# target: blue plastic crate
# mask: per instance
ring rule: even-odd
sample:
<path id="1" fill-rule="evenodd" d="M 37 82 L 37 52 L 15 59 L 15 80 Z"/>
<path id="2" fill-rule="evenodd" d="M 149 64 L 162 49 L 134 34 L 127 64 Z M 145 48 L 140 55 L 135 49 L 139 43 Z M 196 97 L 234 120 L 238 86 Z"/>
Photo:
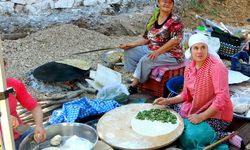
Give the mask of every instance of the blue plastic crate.
<path id="1" fill-rule="evenodd" d="M 184 77 L 182 76 L 176 76 L 172 78 L 167 81 L 166 86 L 166 87 L 171 95 L 171 96 L 175 96 L 179 94 L 180 94 L 177 90 L 181 87 L 183 87 L 184 79 Z"/>
<path id="2" fill-rule="evenodd" d="M 237 53 L 232 56 L 231 61 L 231 70 L 239 71 L 240 72 L 244 74 L 245 75 L 250 76 L 250 70 L 249 57 L 248 53 L 244 51 L 241 51 Z M 244 60 L 242 61 L 244 62 L 240 62 L 240 59 Z"/>

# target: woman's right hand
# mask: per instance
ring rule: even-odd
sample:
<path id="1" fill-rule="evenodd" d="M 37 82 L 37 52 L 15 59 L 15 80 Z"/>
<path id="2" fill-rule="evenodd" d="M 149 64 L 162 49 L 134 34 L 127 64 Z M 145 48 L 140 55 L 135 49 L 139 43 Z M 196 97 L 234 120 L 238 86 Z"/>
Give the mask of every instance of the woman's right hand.
<path id="1" fill-rule="evenodd" d="M 153 103 L 154 106 L 154 104 L 161 105 L 167 105 L 171 104 L 171 100 L 170 100 L 167 98 L 160 97 L 160 98 L 155 99 Z"/>
<path id="2" fill-rule="evenodd" d="M 14 129 L 18 127 L 19 125 L 18 119 L 16 117 L 12 116 L 11 115 L 11 120 L 12 128 Z"/>
<path id="3" fill-rule="evenodd" d="M 121 44 L 120 43 L 119 48 L 126 50 L 127 50 L 131 48 L 136 47 L 131 44 L 127 43 L 125 44 Z"/>

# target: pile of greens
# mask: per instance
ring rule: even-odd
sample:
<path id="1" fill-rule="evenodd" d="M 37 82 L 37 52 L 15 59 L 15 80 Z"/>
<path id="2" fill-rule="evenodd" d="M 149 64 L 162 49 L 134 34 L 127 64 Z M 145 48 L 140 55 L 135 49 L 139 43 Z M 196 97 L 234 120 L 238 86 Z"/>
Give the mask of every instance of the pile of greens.
<path id="1" fill-rule="evenodd" d="M 173 124 L 176 124 L 177 122 L 177 117 L 169 111 L 165 110 L 157 109 L 152 109 L 148 110 L 141 111 L 136 115 L 136 119 L 142 120 L 159 121 L 163 123 L 169 123 L 169 122 Z"/>

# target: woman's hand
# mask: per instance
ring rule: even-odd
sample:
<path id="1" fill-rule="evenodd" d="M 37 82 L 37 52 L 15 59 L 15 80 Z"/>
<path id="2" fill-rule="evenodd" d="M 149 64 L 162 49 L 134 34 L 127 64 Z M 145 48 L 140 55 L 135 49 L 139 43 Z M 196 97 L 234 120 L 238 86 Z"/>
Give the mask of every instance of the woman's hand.
<path id="1" fill-rule="evenodd" d="M 198 124 L 203 121 L 203 120 L 199 114 L 193 114 L 189 116 L 188 119 L 191 123 L 196 124 Z"/>
<path id="2" fill-rule="evenodd" d="M 12 128 L 14 129 L 18 127 L 19 125 L 18 119 L 16 117 L 12 116 L 11 115 L 11 120 Z"/>
<path id="3" fill-rule="evenodd" d="M 119 48 L 126 50 L 130 49 L 131 48 L 136 47 L 134 45 L 127 43 L 125 44 L 121 44 L 120 43 Z"/>
<path id="4" fill-rule="evenodd" d="M 42 142 L 46 140 L 46 133 L 43 127 L 41 126 L 37 126 L 35 127 L 34 136 L 34 140 L 38 143 Z"/>
<path id="5" fill-rule="evenodd" d="M 152 51 L 152 52 L 148 54 L 149 59 L 153 61 L 154 60 L 160 55 L 159 51 L 155 50 L 157 51 Z"/>
<path id="6" fill-rule="evenodd" d="M 155 99 L 153 103 L 154 104 L 163 105 L 167 105 L 171 104 L 169 99 L 161 97 L 156 99 Z"/>

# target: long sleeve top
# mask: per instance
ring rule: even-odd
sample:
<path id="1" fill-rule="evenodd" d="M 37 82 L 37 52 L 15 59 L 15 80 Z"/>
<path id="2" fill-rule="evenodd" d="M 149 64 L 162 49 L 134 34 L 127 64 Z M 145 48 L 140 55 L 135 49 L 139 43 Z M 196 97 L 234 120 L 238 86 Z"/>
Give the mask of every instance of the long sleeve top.
<path id="1" fill-rule="evenodd" d="M 210 118 L 214 118 L 222 120 L 227 122 L 231 122 L 233 117 L 233 110 L 232 103 L 230 99 L 228 80 L 228 71 L 224 64 L 216 58 L 210 55 L 209 55 L 200 69 L 197 70 L 195 66 L 195 62 L 191 61 L 189 65 L 186 67 L 184 75 L 184 85 L 182 93 L 180 95 L 184 98 L 184 102 L 181 109 L 181 116 L 186 117 L 192 114 L 198 114 L 207 110 L 210 106 L 218 112 Z"/>
<path id="2" fill-rule="evenodd" d="M 38 104 L 36 100 L 30 95 L 25 87 L 25 85 L 20 81 L 13 78 L 7 78 L 7 87 L 14 87 L 12 88 L 16 91 L 16 95 L 10 94 L 8 99 L 9 103 L 10 110 L 10 114 L 18 119 L 19 124 L 23 124 L 22 120 L 20 118 L 17 113 L 16 109 L 17 105 L 17 101 L 18 102 L 25 108 L 29 111 L 32 111 L 36 106 L 37 108 Z M 21 136 L 13 130 L 14 135 L 14 139 L 17 139 Z"/>

